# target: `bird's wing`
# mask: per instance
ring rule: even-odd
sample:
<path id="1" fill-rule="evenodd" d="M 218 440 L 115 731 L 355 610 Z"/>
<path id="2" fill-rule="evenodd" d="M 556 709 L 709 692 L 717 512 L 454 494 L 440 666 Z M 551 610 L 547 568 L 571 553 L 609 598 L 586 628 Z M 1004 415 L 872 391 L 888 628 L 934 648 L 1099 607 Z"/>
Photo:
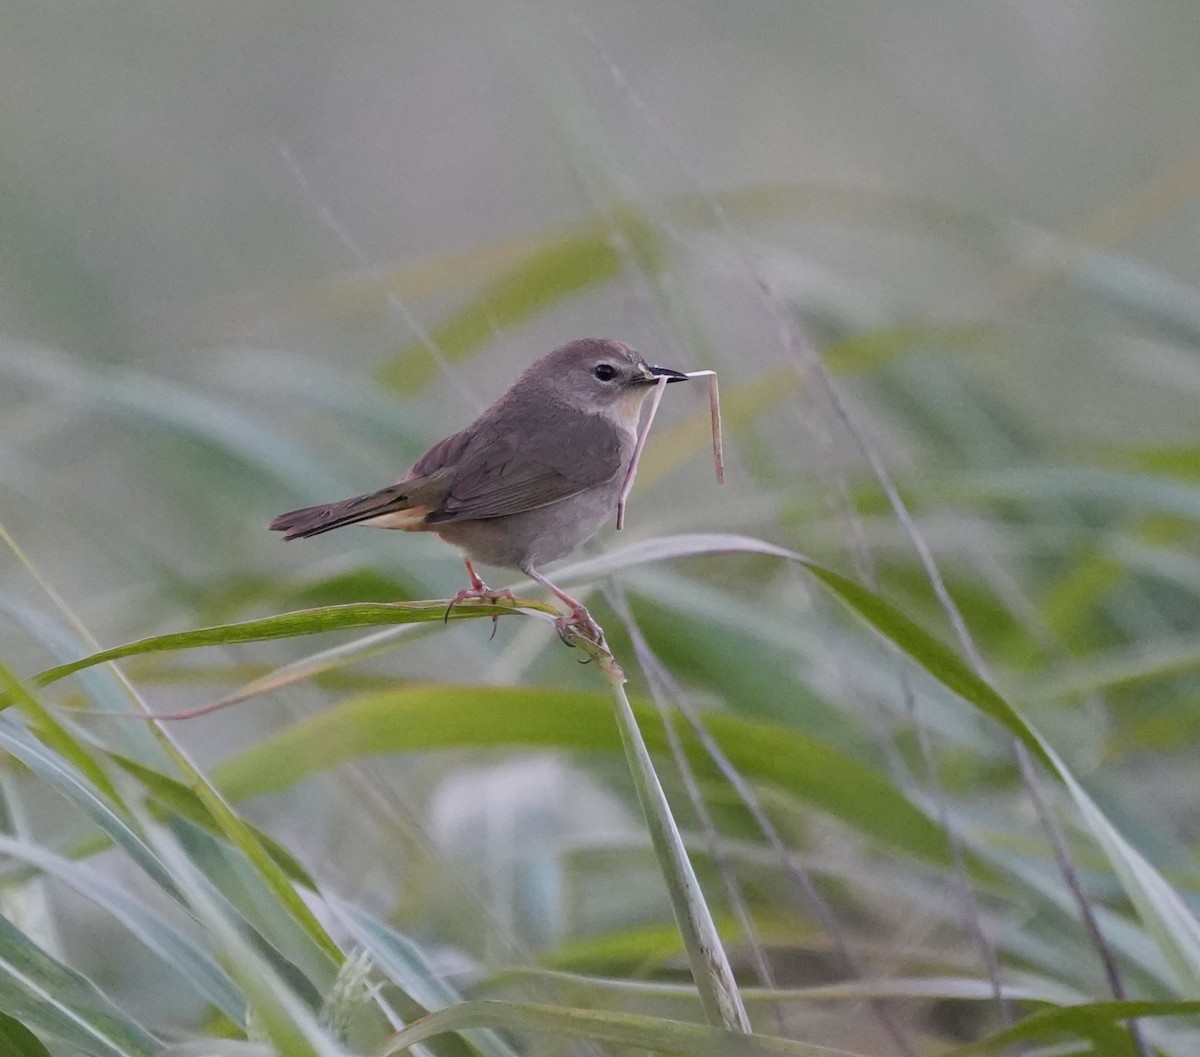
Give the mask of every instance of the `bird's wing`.
<path id="1" fill-rule="evenodd" d="M 454 460 L 448 490 L 439 508 L 428 515 L 427 523 L 484 519 L 519 513 L 552 504 L 612 480 L 621 470 L 633 442 L 607 418 L 549 406 L 542 407 L 523 417 L 519 428 L 490 424 L 465 432 L 471 434 L 465 442 L 449 444 L 453 437 L 442 443 L 458 450 L 437 454 L 437 446 L 414 465 L 413 472 L 425 475 L 441 468 L 433 464 L 446 456 Z"/>

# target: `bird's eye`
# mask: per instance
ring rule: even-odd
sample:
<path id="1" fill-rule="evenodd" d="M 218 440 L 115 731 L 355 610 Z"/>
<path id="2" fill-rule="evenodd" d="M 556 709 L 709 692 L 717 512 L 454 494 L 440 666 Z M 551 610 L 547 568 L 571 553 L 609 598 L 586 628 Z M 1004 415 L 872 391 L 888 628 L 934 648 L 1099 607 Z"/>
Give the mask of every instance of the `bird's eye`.
<path id="1" fill-rule="evenodd" d="M 605 382 L 613 380 L 618 374 L 617 369 L 612 365 L 608 363 L 600 363 L 594 367 L 592 374 L 599 380 Z"/>

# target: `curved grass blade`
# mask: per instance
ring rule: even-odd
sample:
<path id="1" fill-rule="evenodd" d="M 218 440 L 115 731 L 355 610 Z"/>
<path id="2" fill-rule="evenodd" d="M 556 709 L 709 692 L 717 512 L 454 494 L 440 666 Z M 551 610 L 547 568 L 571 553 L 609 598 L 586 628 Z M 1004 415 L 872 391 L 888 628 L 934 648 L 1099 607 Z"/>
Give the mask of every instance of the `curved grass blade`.
<path id="1" fill-rule="evenodd" d="M 79 775 L 98 790 L 110 803 L 119 804 L 120 798 L 108 777 L 86 748 L 58 721 L 8 668 L 4 663 L 0 661 L 0 708 L 15 703 L 26 716 L 31 730 L 48 749 L 69 763 Z"/>
<path id="2" fill-rule="evenodd" d="M 7 716 L 0 716 L 0 742 L 79 804 L 162 888 L 175 895 L 172 879 L 136 832 L 117 815 L 110 802 L 120 802 L 114 786 L 88 753 L 66 731 L 46 717 L 55 746 L 64 741 L 70 755 L 66 761 L 55 761 L 20 732 Z M 341 957 L 340 950 L 298 894 L 291 881 L 251 830 L 237 815 L 158 724 L 151 728 L 158 742 L 188 781 L 189 785 L 226 838 L 249 861 L 272 894 L 329 963 L 329 976 Z M 21 706 L 39 719 L 47 714 L 38 701 L 0 664 L 0 683 Z M 92 788 L 87 778 L 97 771 L 104 780 L 104 790 L 111 790 L 109 797 Z M 80 759 L 89 766 L 71 769 Z"/>
<path id="3" fill-rule="evenodd" d="M 856 1003 L 873 998 L 916 998 L 990 1002 L 995 999 L 991 981 L 983 978 L 960 976 L 930 976 L 926 977 L 885 977 L 870 980 L 850 979 L 833 983 L 787 988 L 746 987 L 741 990 L 747 1003 L 787 1002 L 802 1003 Z M 542 987 L 553 986 L 568 1003 L 573 995 L 594 1003 L 599 995 L 633 1003 L 650 998 L 657 1000 L 683 1000 L 695 1006 L 696 995 L 693 986 L 661 980 L 617 978 L 538 968 L 520 968 L 497 971 L 482 986 L 495 991 L 509 982 L 532 982 Z M 1078 1003 L 1085 999 L 1080 993 L 1043 977 L 1026 977 L 1027 982 L 1006 983 L 1004 993 L 1010 999 L 1038 1003 Z"/>
<path id="4" fill-rule="evenodd" d="M 31 1031 L 18 1021 L 0 1012 L 0 1052 L 9 1057 L 51 1057 L 50 1052 Z"/>
<path id="5" fill-rule="evenodd" d="M 343 482 L 334 467 L 298 446 L 292 439 L 194 388 L 151 373 L 127 368 L 95 366 L 81 359 L 47 347 L 23 343 L 19 345 L 0 346 L 0 375 L 9 375 L 43 384 L 57 393 L 75 398 L 86 406 L 122 412 L 162 426 L 177 434 L 186 433 L 246 464 L 255 466 L 294 489 L 298 494 L 335 493 Z"/>
<path id="6" fill-rule="evenodd" d="M 86 978 L 51 957 L 5 918 L 0 917 L 0 1008 L 24 1024 L 69 1043 L 91 1057 L 156 1057 L 161 1044 L 142 1027 L 122 1013 Z"/>
<path id="7" fill-rule="evenodd" d="M 1200 1015 L 1200 1001 L 1171 1002 L 1167 1001 L 1111 1001 L 1077 1005 L 1040 1011 L 1012 1026 L 977 1042 L 948 1051 L 943 1057 L 974 1057 L 995 1052 L 1014 1043 L 1041 1040 L 1063 1035 L 1088 1038 L 1095 1042 L 1098 1053 L 1113 1057 L 1133 1053 L 1128 1034 L 1121 1029 L 1122 1023 L 1134 1018 Z"/>
<path id="8" fill-rule="evenodd" d="M 416 685 L 350 699 L 262 741 L 213 769 L 213 781 L 232 799 L 285 789 L 299 780 L 349 760 L 385 753 L 421 751 L 434 748 L 538 746 L 587 752 L 619 753 L 621 746 L 606 693 L 538 687 L 501 687 L 470 685 Z M 711 732 L 736 766 L 750 778 L 767 782 L 812 803 L 878 839 L 923 858 L 945 862 L 946 844 L 943 832 L 875 771 L 803 734 L 716 713 L 706 718 Z M 655 708 L 638 701 L 633 710 L 651 752 L 665 755 L 668 744 Z M 716 780 L 719 774 L 694 737 L 684 738 L 689 757 L 700 775 Z"/>
<path id="9" fill-rule="evenodd" d="M 327 902 L 380 971 L 386 975 L 417 1005 L 429 1012 L 463 1003 L 463 998 L 430 963 L 416 943 L 377 920 L 352 903 L 330 896 Z M 483 1057 L 516 1057 L 516 1053 L 497 1033 L 484 1029 L 463 1031 L 463 1035 Z"/>
<path id="10" fill-rule="evenodd" d="M 878 595 L 855 582 L 796 553 L 765 542 L 746 537 L 712 535 L 659 538 L 630 548 L 609 558 L 624 565 L 702 553 L 747 551 L 775 555 L 801 564 L 836 597 L 938 681 L 1011 732 L 1067 788 L 1108 859 L 1143 923 L 1175 970 L 1186 993 L 1200 993 L 1200 923 L 1180 897 L 1145 858 L 1124 839 L 1074 777 L 1059 756 L 1023 716 L 951 650 Z M 598 570 L 584 562 L 572 570 L 577 577 Z"/>
<path id="11" fill-rule="evenodd" d="M 543 1033 L 570 1038 L 592 1039 L 607 1045 L 702 1057 L 857 1057 L 847 1052 L 775 1037 L 726 1031 L 716 1028 L 636 1014 L 609 1013 L 534 1004 L 476 1000 L 433 1013 L 394 1035 L 385 1045 L 372 1052 L 371 1057 L 390 1057 L 418 1042 L 446 1032 L 482 1027 Z"/>
<path id="12" fill-rule="evenodd" d="M 431 332 L 430 339 L 448 361 L 462 360 L 484 345 L 500 329 L 510 328 L 532 317 L 562 299 L 616 278 L 625 260 L 608 223 L 595 223 L 546 243 L 499 277 L 491 281 L 478 297 Z M 376 375 L 383 385 L 407 395 L 421 390 L 436 376 L 437 366 L 422 344 L 414 344 L 384 363 Z M 617 220 L 622 235 L 636 250 L 638 259 L 651 265 L 663 257 L 652 227 L 629 210 L 622 210 Z"/>
<path id="13" fill-rule="evenodd" d="M 344 629 L 394 624 L 438 622 L 444 619 L 468 619 L 509 614 L 519 610 L 532 610 L 558 616 L 553 607 L 535 599 L 519 599 L 514 602 L 481 603 L 464 602 L 446 611 L 450 600 L 433 600 L 395 603 L 360 603 L 301 610 L 254 620 L 150 637 L 105 650 L 69 663 L 50 668 L 33 677 L 35 685 L 45 686 L 94 665 L 141 654 L 182 650 L 206 646 L 268 641 Z"/>
<path id="14" fill-rule="evenodd" d="M 252 949 L 234 921 L 215 899 L 204 876 L 191 861 L 182 846 L 169 833 L 147 821 L 147 832 L 191 909 L 206 929 L 244 995 L 255 1024 L 275 1046 L 277 1052 L 292 1057 L 347 1057 L 341 1047 L 322 1029 L 313 1013 L 261 955 Z"/>
<path id="15" fill-rule="evenodd" d="M 930 675 L 1013 733 L 1029 751 L 1064 782 L 1106 852 L 1141 917 L 1182 979 L 1192 988 L 1200 991 L 1200 924 L 1179 897 L 1144 858 L 1124 840 L 1075 780 L 1065 765 L 1019 713 L 946 646 L 919 627 L 884 599 L 858 584 L 787 549 L 748 537 L 715 534 L 658 538 L 613 552 L 598 561 L 577 563 L 560 580 L 602 576 L 643 563 L 711 553 L 757 553 L 774 555 L 804 565 L 822 584 L 884 637 L 924 668 Z M 302 634 L 336 625 L 337 617 L 321 616 L 326 611 L 314 610 L 297 620 L 284 615 L 282 627 L 264 628 L 261 622 L 250 622 L 245 642 L 276 634 Z M 117 648 L 119 655 L 178 647 L 178 637 L 165 637 Z M 225 642 L 223 629 L 206 629 L 200 633 L 209 642 Z M 384 610 L 392 610 L 387 619 L 395 619 L 395 607 L 384 607 L 357 619 L 378 619 Z M 92 657 L 65 668 L 75 670 L 100 661 Z M 69 672 L 61 666 L 47 674 L 58 679 Z M 114 651 L 95 656 L 108 660 Z M 431 619 L 428 612 L 415 619 Z M 429 610 L 428 602 L 417 606 Z"/>
<path id="16" fill-rule="evenodd" d="M 84 864 L 76 863 L 56 855 L 37 845 L 0 834 L 0 855 L 21 860 L 62 882 L 107 911 L 184 978 L 194 989 L 235 1023 L 240 1023 L 244 1014 L 244 1003 L 233 983 L 213 958 L 186 935 L 136 897 Z"/>
<path id="17" fill-rule="evenodd" d="M 1138 915 L 1179 977 L 1180 986 L 1188 993 L 1200 993 L 1200 923 L 1177 893 L 1148 861 L 1120 834 L 1070 772 L 1066 764 L 1025 718 L 947 647 L 917 626 L 887 601 L 844 577 L 805 560 L 808 570 L 889 641 L 911 657 L 932 676 L 1013 733 L 1045 767 L 1063 783 L 1107 857 Z"/>
<path id="18" fill-rule="evenodd" d="M 173 891 L 172 882 L 162 863 L 143 839 L 113 806 L 109 799 L 68 762 L 34 739 L 7 717 L 0 716 L 0 747 L 19 760 L 41 779 L 76 805 L 153 880 L 168 892 Z"/>
<path id="19" fill-rule="evenodd" d="M 200 797 L 189 787 L 138 762 L 114 753 L 108 753 L 110 759 L 139 781 L 149 795 L 150 802 L 164 813 L 169 812 L 189 821 L 217 837 L 224 838 L 225 834 Z M 315 881 L 290 852 L 263 831 L 247 824 L 255 837 L 290 880 L 313 891 L 318 890 Z"/>
<path id="20" fill-rule="evenodd" d="M 669 894 L 676 922 L 682 936 L 701 1003 L 710 1024 L 735 1032 L 750 1033 L 750 1023 L 726 952 L 688 855 L 624 687 L 625 680 L 615 662 L 606 665 L 601 657 L 599 666 L 609 685 L 614 714 L 633 782 Z"/>
<path id="21" fill-rule="evenodd" d="M 164 736 L 160 739 L 184 774 L 191 789 L 215 822 L 223 838 L 243 855 L 274 900 L 274 905 L 288 915 L 311 942 L 319 955 L 328 960 L 328 965 L 317 964 L 311 971 L 312 978 L 320 985 L 326 975 L 332 977 L 335 968 L 342 960 L 342 952 L 296 890 L 291 880 L 245 821 L 237 815 L 207 777 L 198 770 L 181 750 Z"/>

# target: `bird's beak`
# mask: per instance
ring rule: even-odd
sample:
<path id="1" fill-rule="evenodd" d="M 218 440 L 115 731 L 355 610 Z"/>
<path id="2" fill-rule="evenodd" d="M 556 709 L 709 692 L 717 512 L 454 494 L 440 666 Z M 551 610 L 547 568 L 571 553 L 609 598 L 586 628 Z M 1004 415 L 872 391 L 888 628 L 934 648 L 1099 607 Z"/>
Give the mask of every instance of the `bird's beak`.
<path id="1" fill-rule="evenodd" d="M 647 384 L 656 384 L 660 378 L 666 377 L 668 383 L 688 380 L 688 375 L 666 367 L 648 365 L 643 363 L 641 367 L 642 371 L 642 380 Z"/>

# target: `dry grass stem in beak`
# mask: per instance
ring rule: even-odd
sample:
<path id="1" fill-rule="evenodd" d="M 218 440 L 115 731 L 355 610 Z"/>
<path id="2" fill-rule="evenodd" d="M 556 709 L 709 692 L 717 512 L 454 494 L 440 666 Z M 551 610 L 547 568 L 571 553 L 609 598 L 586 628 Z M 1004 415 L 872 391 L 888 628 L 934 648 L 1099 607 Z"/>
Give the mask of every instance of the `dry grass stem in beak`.
<path id="1" fill-rule="evenodd" d="M 656 383 L 654 392 L 651 398 L 650 409 L 639 431 L 634 449 L 622 488 L 617 507 L 617 517 L 616 526 L 618 530 L 623 529 L 625 504 L 634 482 L 637 467 L 651 426 L 662 398 L 665 387 L 670 379 L 666 376 L 661 376 Z"/>
<path id="2" fill-rule="evenodd" d="M 637 467 L 666 385 L 670 379 L 664 375 L 657 381 L 648 413 L 639 431 L 633 454 L 625 477 L 617 507 L 617 530 L 623 529 L 626 501 L 634 483 Z M 687 373 L 686 378 L 708 377 L 712 438 L 715 472 L 718 485 L 724 484 L 723 444 L 718 381 L 716 372 L 710 369 Z"/>
<path id="3" fill-rule="evenodd" d="M 724 484 L 723 442 L 718 377 L 714 370 L 702 370 L 688 373 L 687 378 L 707 377 L 710 403 L 711 427 L 715 474 L 718 486 Z"/>

